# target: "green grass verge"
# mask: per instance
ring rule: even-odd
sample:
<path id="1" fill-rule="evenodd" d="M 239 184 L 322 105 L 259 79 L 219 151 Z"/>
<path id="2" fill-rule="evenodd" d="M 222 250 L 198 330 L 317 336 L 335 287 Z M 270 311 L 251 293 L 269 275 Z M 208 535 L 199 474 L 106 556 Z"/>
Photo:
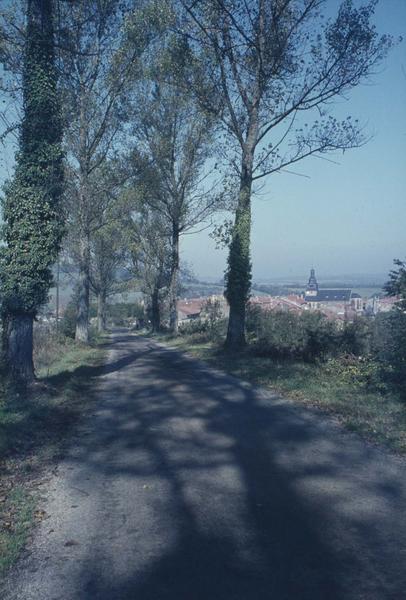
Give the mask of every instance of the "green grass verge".
<path id="1" fill-rule="evenodd" d="M 278 362 L 268 357 L 254 356 L 249 350 L 240 354 L 232 355 L 223 352 L 219 344 L 210 342 L 196 335 L 175 338 L 160 336 L 160 340 L 187 352 L 211 365 L 252 383 L 280 393 L 301 404 L 318 408 L 337 417 L 342 424 L 350 430 L 357 432 L 367 440 L 385 446 L 399 454 L 406 454 L 406 405 L 396 394 L 383 390 L 370 389 L 358 379 L 353 366 L 340 364 L 337 360 L 319 364 L 283 361 Z"/>
<path id="2" fill-rule="evenodd" d="M 4 574 L 9 567 L 16 559 L 24 546 L 32 526 L 42 516 L 36 510 L 38 499 L 36 484 L 40 479 L 47 465 L 53 464 L 56 459 L 61 456 L 69 433 L 81 415 L 89 409 L 94 398 L 93 389 L 96 377 L 100 374 L 105 355 L 103 348 L 99 345 L 89 347 L 76 344 L 72 340 L 62 338 L 56 341 L 51 339 L 53 357 L 44 364 L 38 361 L 37 371 L 38 381 L 28 392 L 4 391 L 0 400 L 0 576 Z"/>
<path id="3" fill-rule="evenodd" d="M 1 524 L 0 539 L 0 574 L 4 574 L 7 570 L 15 561 L 18 557 L 21 550 L 25 545 L 35 517 L 35 497 L 31 494 L 22 486 L 17 486 L 11 490 L 8 496 L 0 498 L 0 520 Z"/>

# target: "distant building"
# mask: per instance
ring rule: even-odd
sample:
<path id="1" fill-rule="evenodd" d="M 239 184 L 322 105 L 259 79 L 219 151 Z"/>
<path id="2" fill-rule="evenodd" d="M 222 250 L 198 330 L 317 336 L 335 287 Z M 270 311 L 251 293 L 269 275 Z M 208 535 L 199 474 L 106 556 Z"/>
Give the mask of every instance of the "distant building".
<path id="1" fill-rule="evenodd" d="M 363 299 L 360 295 L 356 293 L 352 293 L 351 296 L 351 305 L 353 309 L 357 312 L 363 311 L 365 308 L 365 304 Z"/>
<path id="2" fill-rule="evenodd" d="M 182 300 L 178 300 L 178 314 L 179 324 L 185 323 L 199 319 L 206 319 L 207 317 L 205 310 L 208 301 L 217 302 L 221 318 L 229 317 L 229 308 L 224 296 L 216 295 L 212 295 L 207 297 L 190 298 L 186 298 Z"/>
<path id="3" fill-rule="evenodd" d="M 305 300 L 300 296 L 292 294 L 286 297 L 280 296 L 276 296 L 276 297 L 268 295 L 260 296 L 254 296 L 250 298 L 249 302 L 251 306 L 259 306 L 262 310 L 267 311 L 277 310 L 279 311 L 300 312 L 304 309 Z"/>
<path id="4" fill-rule="evenodd" d="M 317 297 L 319 292 L 318 282 L 317 281 L 314 268 L 311 269 L 311 270 L 309 279 L 305 294 L 305 299 L 308 300 Z"/>
<path id="5" fill-rule="evenodd" d="M 339 302 L 350 303 L 351 299 L 351 289 L 320 289 L 315 274 L 315 270 L 312 267 L 305 293 L 305 302 L 318 303 Z"/>
<path id="6" fill-rule="evenodd" d="M 364 309 L 362 297 L 359 294 L 353 293 L 351 289 L 320 289 L 316 277 L 314 268 L 312 268 L 310 274 L 304 297 L 306 304 L 312 309 L 322 310 L 324 309 L 336 314 L 338 317 L 351 320 L 358 314 L 362 313 Z"/>
<path id="7" fill-rule="evenodd" d="M 189 299 L 179 300 L 177 305 L 178 309 L 178 315 L 179 323 L 182 323 L 195 320 L 199 318 L 207 298 L 191 298 Z"/>
<path id="8" fill-rule="evenodd" d="M 375 295 L 367 301 L 366 306 L 366 314 L 374 316 L 380 313 L 384 313 L 389 312 L 396 306 L 400 299 L 400 296 L 385 297 L 381 298 Z"/>

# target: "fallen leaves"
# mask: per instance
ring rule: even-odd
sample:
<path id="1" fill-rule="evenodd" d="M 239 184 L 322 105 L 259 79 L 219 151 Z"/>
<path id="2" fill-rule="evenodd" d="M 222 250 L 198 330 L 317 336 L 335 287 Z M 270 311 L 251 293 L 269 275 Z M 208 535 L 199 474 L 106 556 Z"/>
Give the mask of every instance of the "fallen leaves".
<path id="1" fill-rule="evenodd" d="M 41 509 L 39 509 L 34 512 L 34 517 L 37 522 L 39 521 L 43 521 L 44 519 L 48 518 L 48 516 L 45 510 Z"/>

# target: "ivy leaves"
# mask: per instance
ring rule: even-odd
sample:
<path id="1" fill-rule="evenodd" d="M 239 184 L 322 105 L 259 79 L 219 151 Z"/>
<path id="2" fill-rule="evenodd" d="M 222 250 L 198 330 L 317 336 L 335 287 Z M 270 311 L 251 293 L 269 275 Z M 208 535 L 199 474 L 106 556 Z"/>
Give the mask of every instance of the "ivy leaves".
<path id="1" fill-rule="evenodd" d="M 1 265 L 0 276 L 3 314 L 13 315 L 20 314 L 35 315 L 39 307 L 47 301 L 48 291 L 52 281 L 51 268 L 57 257 L 63 231 L 63 221 L 60 203 L 63 181 L 63 174 L 61 142 L 62 132 L 54 57 L 51 0 L 30 0 L 28 7 L 27 31 L 23 81 L 24 114 L 20 132 L 19 152 L 16 157 L 16 167 L 14 180 L 6 186 L 3 202 L 3 238 L 6 244 L 0 256 Z"/>

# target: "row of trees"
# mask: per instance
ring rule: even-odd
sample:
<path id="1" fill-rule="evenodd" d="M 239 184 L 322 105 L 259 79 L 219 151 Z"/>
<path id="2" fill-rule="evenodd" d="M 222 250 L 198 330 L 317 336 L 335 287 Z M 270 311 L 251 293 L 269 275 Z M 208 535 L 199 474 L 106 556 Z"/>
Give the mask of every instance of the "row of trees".
<path id="1" fill-rule="evenodd" d="M 77 323 L 76 339 L 88 343 L 90 292 L 97 294 L 100 328 L 104 327 L 106 298 L 117 289 L 117 275 L 124 266 L 150 299 L 153 326 L 159 329 L 162 294 L 169 296 L 170 327 L 176 334 L 181 236 L 209 224 L 214 214 L 227 209 L 233 213 L 225 238 L 229 248 L 225 293 L 231 309 L 226 342 L 232 349 L 245 343 L 245 315 L 251 280 L 250 238 L 252 197 L 257 182 L 309 156 L 353 148 L 366 142 L 361 124 L 350 118 L 338 120 L 331 113 L 332 102 L 366 79 L 385 56 L 393 41 L 387 36 L 379 37 L 371 23 L 375 1 L 357 9 L 350 0 L 343 2 L 335 18 L 323 19 L 324 0 L 172 0 L 135 2 L 127 0 L 28 0 L 27 4 L 16 0 L 1 16 L 0 59 L 4 66 L 3 90 L 12 94 L 23 110 L 14 180 L 7 187 L 3 204 L 5 245 L 1 261 L 1 296 L 6 356 L 18 376 L 32 378 L 32 322 L 48 294 L 52 267 L 62 246 L 76 270 Z"/>

